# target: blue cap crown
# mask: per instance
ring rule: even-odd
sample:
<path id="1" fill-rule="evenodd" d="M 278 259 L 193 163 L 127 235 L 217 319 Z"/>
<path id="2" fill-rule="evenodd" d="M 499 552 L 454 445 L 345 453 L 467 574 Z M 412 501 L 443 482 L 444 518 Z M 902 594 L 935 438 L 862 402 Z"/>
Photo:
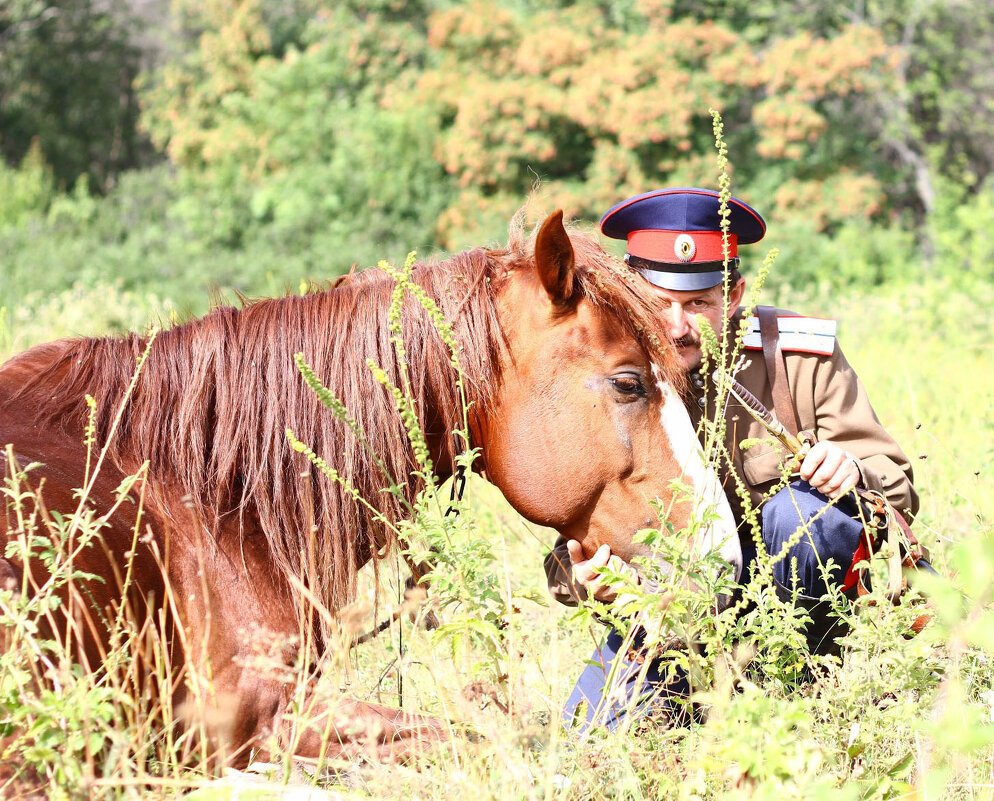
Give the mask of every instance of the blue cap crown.
<path id="1" fill-rule="evenodd" d="M 709 288 L 721 283 L 726 252 L 721 230 L 720 199 L 717 191 L 695 188 L 672 188 L 652 191 L 625 200 L 611 208 L 601 219 L 601 231 L 608 237 L 628 240 L 626 260 L 651 282 L 666 289 L 695 291 Z M 737 266 L 737 245 L 754 243 L 765 236 L 766 224 L 762 217 L 748 205 L 733 197 L 727 203 L 729 225 L 727 243 L 729 266 Z"/>

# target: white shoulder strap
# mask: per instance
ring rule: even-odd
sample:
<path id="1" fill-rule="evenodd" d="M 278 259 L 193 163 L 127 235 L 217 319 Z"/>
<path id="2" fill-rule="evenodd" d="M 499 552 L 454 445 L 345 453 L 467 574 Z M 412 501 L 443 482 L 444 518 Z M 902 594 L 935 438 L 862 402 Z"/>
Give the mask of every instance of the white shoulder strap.
<path id="1" fill-rule="evenodd" d="M 806 317 L 795 315 L 784 315 L 777 318 L 781 346 L 784 351 L 809 353 L 823 355 L 830 355 L 834 352 L 837 327 L 837 321 L 832 319 Z M 750 316 L 749 321 L 749 328 L 743 343 L 745 348 L 753 350 L 762 350 L 759 322 L 757 316 Z"/>

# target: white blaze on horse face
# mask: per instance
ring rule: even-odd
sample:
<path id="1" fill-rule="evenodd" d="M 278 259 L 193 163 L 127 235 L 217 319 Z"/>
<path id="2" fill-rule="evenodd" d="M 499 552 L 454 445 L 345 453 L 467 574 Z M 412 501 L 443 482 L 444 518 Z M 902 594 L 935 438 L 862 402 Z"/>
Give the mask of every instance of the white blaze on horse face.
<path id="1" fill-rule="evenodd" d="M 688 412 L 680 398 L 662 378 L 654 365 L 653 372 L 663 399 L 660 415 L 660 421 L 681 469 L 682 477 L 694 486 L 694 506 L 692 520 L 703 521 L 694 556 L 698 558 L 717 550 L 724 560 L 732 565 L 736 582 L 742 574 L 743 558 L 734 517 L 715 470 L 707 461 Z"/>

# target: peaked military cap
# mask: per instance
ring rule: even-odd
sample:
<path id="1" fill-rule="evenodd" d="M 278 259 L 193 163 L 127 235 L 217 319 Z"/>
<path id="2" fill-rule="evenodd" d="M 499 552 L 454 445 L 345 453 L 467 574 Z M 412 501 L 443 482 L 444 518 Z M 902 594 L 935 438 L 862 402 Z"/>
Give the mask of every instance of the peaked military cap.
<path id="1" fill-rule="evenodd" d="M 723 255 L 719 193 L 710 190 L 695 188 L 671 188 L 656 190 L 630 198 L 612 207 L 600 220 L 601 233 L 611 238 L 628 240 L 626 261 L 652 283 L 665 289 L 683 291 L 696 291 L 713 287 L 723 281 Z M 738 266 L 737 245 L 757 242 L 765 236 L 766 224 L 760 214 L 743 202 L 733 197 L 729 199 L 728 264 L 730 269 Z"/>

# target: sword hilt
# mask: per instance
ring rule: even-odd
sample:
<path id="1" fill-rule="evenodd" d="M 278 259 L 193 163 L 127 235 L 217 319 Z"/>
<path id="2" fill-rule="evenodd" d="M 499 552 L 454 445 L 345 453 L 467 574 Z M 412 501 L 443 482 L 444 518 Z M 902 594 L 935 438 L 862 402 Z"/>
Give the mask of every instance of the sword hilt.
<path id="1" fill-rule="evenodd" d="M 758 421 L 794 455 L 799 456 L 810 446 L 810 442 L 803 441 L 788 430 L 755 396 L 733 377 L 717 368 L 712 375 L 716 383 L 721 382 L 725 383 L 729 391 L 753 416 Z"/>

